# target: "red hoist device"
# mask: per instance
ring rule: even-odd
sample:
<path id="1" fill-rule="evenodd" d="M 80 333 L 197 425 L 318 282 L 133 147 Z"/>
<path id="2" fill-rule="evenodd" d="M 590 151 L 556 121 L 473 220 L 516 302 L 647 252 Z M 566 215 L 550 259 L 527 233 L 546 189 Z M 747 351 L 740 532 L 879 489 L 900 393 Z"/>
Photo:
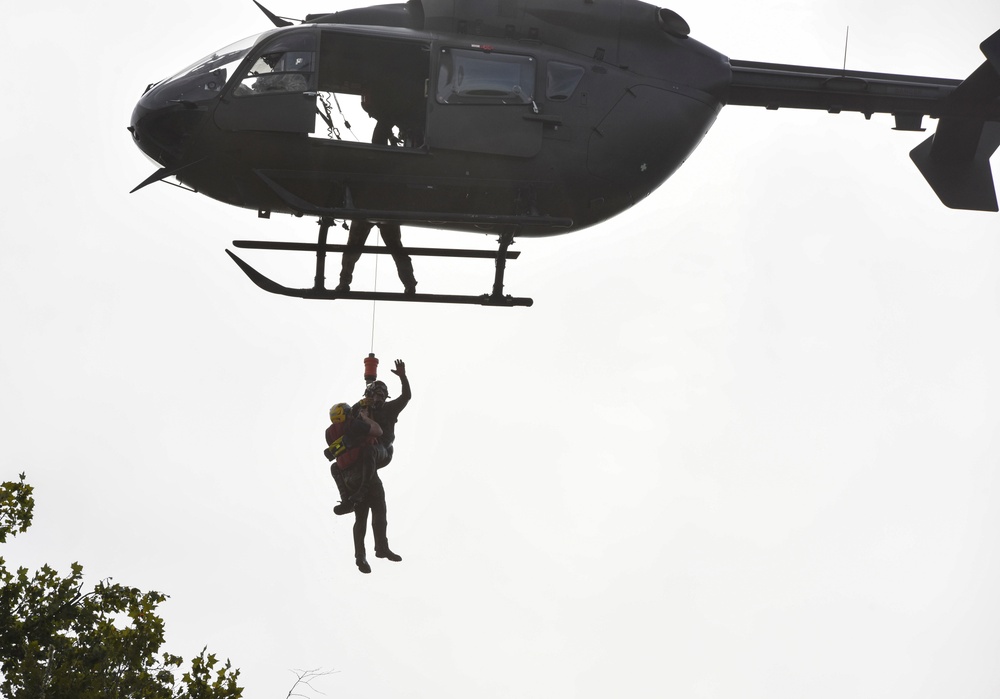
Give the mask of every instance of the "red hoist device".
<path id="1" fill-rule="evenodd" d="M 370 386 L 377 378 L 377 369 L 379 362 L 378 358 L 375 357 L 374 353 L 369 353 L 369 355 L 364 358 L 364 379 L 366 386 Z"/>

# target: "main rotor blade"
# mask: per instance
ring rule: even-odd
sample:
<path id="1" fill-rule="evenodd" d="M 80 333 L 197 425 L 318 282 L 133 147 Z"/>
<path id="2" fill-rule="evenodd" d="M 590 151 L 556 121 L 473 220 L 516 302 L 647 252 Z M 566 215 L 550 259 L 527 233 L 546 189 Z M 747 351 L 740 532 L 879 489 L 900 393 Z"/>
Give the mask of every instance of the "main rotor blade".
<path id="1" fill-rule="evenodd" d="M 255 0 L 253 1 L 272 22 L 277 27 L 283 27 L 290 26 L 294 23 L 276 15 L 263 6 L 259 1 Z"/>

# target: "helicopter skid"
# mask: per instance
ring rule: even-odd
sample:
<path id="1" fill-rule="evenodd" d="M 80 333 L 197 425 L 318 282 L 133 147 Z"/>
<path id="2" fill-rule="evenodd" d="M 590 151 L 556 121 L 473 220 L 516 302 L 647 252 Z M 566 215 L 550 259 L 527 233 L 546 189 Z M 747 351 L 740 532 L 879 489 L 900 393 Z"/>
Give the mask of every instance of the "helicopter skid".
<path id="1" fill-rule="evenodd" d="M 325 278 L 326 256 L 327 252 L 344 252 L 349 249 L 347 245 L 328 244 L 326 240 L 328 231 L 334 221 L 322 218 L 318 243 L 299 243 L 268 241 L 233 241 L 234 247 L 256 249 L 316 252 L 316 273 L 314 286 L 310 288 L 291 288 L 278 283 L 262 274 L 231 251 L 225 251 L 258 287 L 271 293 L 307 299 L 328 300 L 346 299 L 382 301 L 400 301 L 513 307 L 533 305 L 532 299 L 502 294 L 503 280 L 507 259 L 517 259 L 521 252 L 507 250 L 513 241 L 513 233 L 508 232 L 500 236 L 500 246 L 496 253 L 484 250 L 465 250 L 446 248 L 407 248 L 407 254 L 417 256 L 478 258 L 495 260 L 496 268 L 492 293 L 479 295 L 464 295 L 362 291 L 340 291 L 327 289 L 324 285 Z M 373 254 L 390 254 L 386 248 L 362 246 L 358 252 Z"/>

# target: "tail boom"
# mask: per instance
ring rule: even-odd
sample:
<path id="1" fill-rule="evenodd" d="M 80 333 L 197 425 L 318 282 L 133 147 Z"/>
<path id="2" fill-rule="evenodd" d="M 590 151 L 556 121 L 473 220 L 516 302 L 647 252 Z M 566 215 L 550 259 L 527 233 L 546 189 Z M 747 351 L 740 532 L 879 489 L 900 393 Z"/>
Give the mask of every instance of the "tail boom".
<path id="1" fill-rule="evenodd" d="M 860 112 L 868 119 L 875 113 L 887 113 L 894 117 L 896 131 L 923 131 L 923 117 L 939 119 L 937 132 L 910 152 L 911 158 L 944 204 L 952 208 L 986 211 L 998 211 L 997 197 L 989 160 L 1000 144 L 1000 34 L 999 30 L 980 45 L 987 60 L 964 81 L 958 80 L 773 64 L 731 60 L 732 78 L 726 103 L 732 105 L 759 106 L 769 109 L 787 108 L 824 110 L 833 113 L 847 111 Z"/>

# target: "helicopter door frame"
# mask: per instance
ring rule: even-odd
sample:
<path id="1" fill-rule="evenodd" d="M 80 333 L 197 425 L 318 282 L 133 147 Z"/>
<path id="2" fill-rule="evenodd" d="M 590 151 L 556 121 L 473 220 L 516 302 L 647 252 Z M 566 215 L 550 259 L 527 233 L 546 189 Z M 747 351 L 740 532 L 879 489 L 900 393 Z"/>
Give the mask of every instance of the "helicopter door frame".
<path id="1" fill-rule="evenodd" d="M 428 110 L 427 141 L 429 147 L 526 158 L 540 153 L 543 140 L 543 123 L 529 118 L 537 113 L 538 61 L 532 54 L 495 50 L 487 46 L 463 46 L 439 45 L 435 47 L 436 64 Z"/>
<path id="2" fill-rule="evenodd" d="M 315 99 L 317 36 L 315 27 L 273 34 L 255 47 L 241 65 L 236 78 L 232 80 L 215 111 L 215 122 L 220 129 L 231 131 L 261 131 L 308 134 L 315 129 Z"/>
<path id="3" fill-rule="evenodd" d="M 352 104 L 355 110 L 351 118 L 361 117 L 355 123 L 359 134 L 371 133 L 373 137 L 341 142 L 339 134 L 332 134 L 339 140 L 326 139 L 330 144 L 374 147 L 401 146 L 417 149 L 423 145 L 426 119 L 430 70 L 430 40 L 425 37 L 415 37 L 382 28 L 323 25 L 320 34 L 317 89 L 318 99 L 335 99 L 339 110 L 341 100 L 361 100 Z M 330 133 L 336 129 L 328 102 L 324 102 Z M 354 135 L 346 114 L 341 113 L 345 127 Z"/>

